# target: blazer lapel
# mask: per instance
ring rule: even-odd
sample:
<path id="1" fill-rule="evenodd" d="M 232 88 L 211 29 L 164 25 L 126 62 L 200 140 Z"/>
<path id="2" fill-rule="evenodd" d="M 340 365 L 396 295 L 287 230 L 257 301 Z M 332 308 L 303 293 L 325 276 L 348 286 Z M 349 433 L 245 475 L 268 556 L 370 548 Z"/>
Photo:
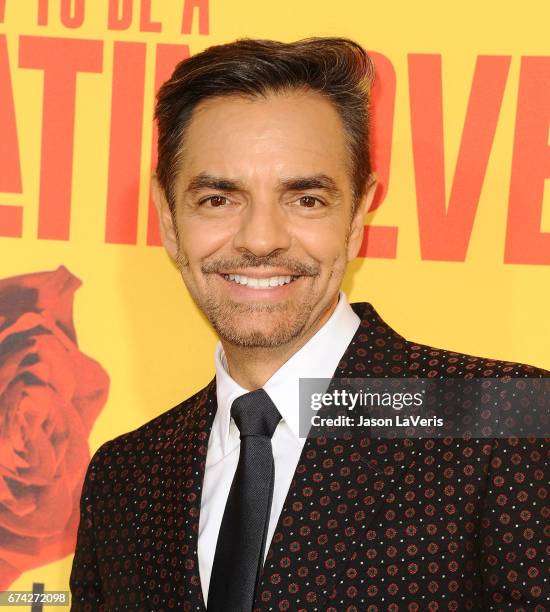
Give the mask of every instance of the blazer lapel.
<path id="1" fill-rule="evenodd" d="M 414 443 L 409 440 L 382 440 L 356 435 L 347 439 L 322 437 L 310 438 L 306 441 L 268 552 L 256 598 L 256 609 L 316 610 L 329 597 L 336 582 L 347 578 L 342 575 L 347 564 L 357 556 L 357 547 L 369 537 L 369 525 L 406 468 L 414 461 Z M 369 303 L 351 305 L 363 321 L 335 371 L 334 378 L 382 377 L 403 377 L 407 371 L 406 341 L 382 321 Z"/>
<path id="2" fill-rule="evenodd" d="M 165 433 L 164 440 L 152 441 L 155 451 L 155 464 L 147 470 L 150 482 L 144 484 L 147 490 L 139 504 L 140 517 L 137 542 L 141 549 L 142 567 L 148 588 L 146 596 L 151 610 L 178 609 L 205 610 L 200 580 L 197 550 L 200 504 L 209 434 L 216 409 L 216 389 L 214 380 L 193 398 L 174 410 L 178 412 L 173 424 Z"/>

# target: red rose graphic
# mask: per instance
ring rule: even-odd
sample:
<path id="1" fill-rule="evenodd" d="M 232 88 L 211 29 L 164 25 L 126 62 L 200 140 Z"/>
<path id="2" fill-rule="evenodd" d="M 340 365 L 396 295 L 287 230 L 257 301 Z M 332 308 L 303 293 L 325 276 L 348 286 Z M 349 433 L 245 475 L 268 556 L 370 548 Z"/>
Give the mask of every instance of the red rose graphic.
<path id="1" fill-rule="evenodd" d="M 0 280 L 0 590 L 5 589 L 24 571 L 60 559 L 74 550 L 79 517 L 79 501 L 84 474 L 90 458 L 88 438 L 92 425 L 105 403 L 108 394 L 109 378 L 101 365 L 78 350 L 72 315 L 73 295 L 81 282 L 63 266 L 54 271 L 36 273 Z"/>

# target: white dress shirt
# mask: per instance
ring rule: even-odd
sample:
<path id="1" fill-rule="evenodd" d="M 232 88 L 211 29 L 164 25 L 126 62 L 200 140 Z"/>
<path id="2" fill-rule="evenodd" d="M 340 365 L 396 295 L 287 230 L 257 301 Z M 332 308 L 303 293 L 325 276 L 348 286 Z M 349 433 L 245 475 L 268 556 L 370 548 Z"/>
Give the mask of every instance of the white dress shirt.
<path id="1" fill-rule="evenodd" d="M 360 324 L 360 319 L 353 311 L 344 293 L 340 292 L 338 304 L 330 317 L 309 341 L 275 372 L 263 387 L 274 403 L 282 416 L 272 438 L 275 472 L 273 496 L 264 557 L 264 562 L 306 438 L 299 436 L 299 378 L 332 378 L 340 360 Z M 231 484 L 236 471 L 240 448 L 240 434 L 230 414 L 231 404 L 236 398 L 249 392 L 243 388 L 229 375 L 225 355 L 220 342 L 215 351 L 217 407 L 208 444 L 199 521 L 198 548 L 199 570 L 204 599 L 206 604 L 217 539 Z"/>

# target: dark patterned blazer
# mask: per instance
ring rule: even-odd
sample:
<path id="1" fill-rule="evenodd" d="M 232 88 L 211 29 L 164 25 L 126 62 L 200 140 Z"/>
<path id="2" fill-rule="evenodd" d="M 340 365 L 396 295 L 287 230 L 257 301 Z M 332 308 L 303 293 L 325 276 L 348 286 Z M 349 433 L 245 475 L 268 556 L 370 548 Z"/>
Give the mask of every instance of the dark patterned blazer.
<path id="1" fill-rule="evenodd" d="M 549 439 L 372 439 L 355 436 L 349 440 L 323 437 L 309 438 L 304 447 L 270 546 L 255 599 L 255 610 L 348 612 L 363 611 L 503 610 L 550 611 L 549 551 Z M 197 555 L 197 545 L 201 492 L 209 434 L 216 409 L 215 380 L 198 393 L 138 429 L 104 444 L 92 458 L 83 488 L 77 546 L 70 579 L 72 610 L 167 610 L 204 611 Z M 351 305 L 362 321 L 335 373 L 335 377 L 439 376 L 546 377 L 550 373 L 525 365 L 485 359 L 428 347 L 407 341 L 383 322 L 369 303 Z"/>

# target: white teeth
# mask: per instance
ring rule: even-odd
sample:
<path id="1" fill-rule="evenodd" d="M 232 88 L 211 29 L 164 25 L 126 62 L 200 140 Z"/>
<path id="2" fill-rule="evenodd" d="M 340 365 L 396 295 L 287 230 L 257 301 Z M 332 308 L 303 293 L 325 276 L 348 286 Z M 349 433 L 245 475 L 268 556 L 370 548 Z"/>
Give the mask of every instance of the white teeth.
<path id="1" fill-rule="evenodd" d="M 287 284 L 294 280 L 294 277 L 290 276 L 277 276 L 265 278 L 256 278 L 235 274 L 225 274 L 224 277 L 228 280 L 256 289 L 262 289 L 280 286 Z"/>

